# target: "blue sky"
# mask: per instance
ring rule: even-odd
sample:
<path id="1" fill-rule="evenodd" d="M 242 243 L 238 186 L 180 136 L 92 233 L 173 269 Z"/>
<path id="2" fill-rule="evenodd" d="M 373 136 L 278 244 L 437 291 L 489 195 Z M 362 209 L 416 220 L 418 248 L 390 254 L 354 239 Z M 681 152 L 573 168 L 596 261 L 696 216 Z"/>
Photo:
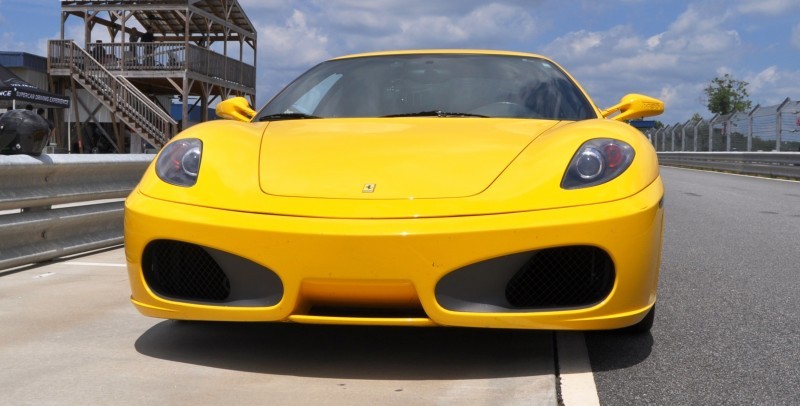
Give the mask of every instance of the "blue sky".
<path id="1" fill-rule="evenodd" d="M 238 0 L 258 30 L 258 102 L 263 103 L 291 79 L 322 60 L 343 54 L 390 49 L 423 48 L 486 48 L 536 52 L 553 58 L 575 76 L 601 108 L 613 104 L 626 93 L 636 92 L 658 97 L 666 102 L 667 111 L 659 119 L 667 124 L 685 121 L 695 112 L 710 118 L 703 99 L 703 88 L 715 77 L 729 72 L 734 78 L 747 81 L 753 104 L 778 104 L 787 97 L 800 101 L 800 0 L 699 0 L 685 1 L 663 0 L 513 0 L 499 1 L 477 0 Z M 60 36 L 60 4 L 54 0 L 0 0 L 0 50 L 46 54 L 46 41 Z M 67 37 L 82 35 L 78 26 L 67 31 Z"/>

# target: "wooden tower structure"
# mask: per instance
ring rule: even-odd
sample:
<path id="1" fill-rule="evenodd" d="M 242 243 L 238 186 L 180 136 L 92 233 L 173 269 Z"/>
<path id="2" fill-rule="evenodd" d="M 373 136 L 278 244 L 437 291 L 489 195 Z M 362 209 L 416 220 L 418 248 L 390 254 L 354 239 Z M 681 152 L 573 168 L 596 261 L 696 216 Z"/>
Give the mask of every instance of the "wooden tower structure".
<path id="1" fill-rule="evenodd" d="M 217 100 L 243 95 L 255 105 L 255 94 L 257 37 L 255 28 L 237 0 L 165 0 L 153 1 L 137 0 L 91 1 L 61 0 L 61 39 L 48 42 L 48 68 L 55 90 L 72 94 L 77 131 L 82 134 L 81 127 L 98 123 L 99 110 L 106 109 L 111 122 L 93 126 L 112 144 L 117 152 L 124 152 L 126 140 L 144 140 L 152 148 L 158 149 L 183 126 L 188 126 L 194 109 L 200 109 L 200 121 L 208 120 L 208 107 Z M 66 26 L 77 18 L 83 27 L 83 38 L 66 38 Z M 172 102 L 177 99 L 181 103 L 181 120 L 174 120 L 170 115 Z"/>

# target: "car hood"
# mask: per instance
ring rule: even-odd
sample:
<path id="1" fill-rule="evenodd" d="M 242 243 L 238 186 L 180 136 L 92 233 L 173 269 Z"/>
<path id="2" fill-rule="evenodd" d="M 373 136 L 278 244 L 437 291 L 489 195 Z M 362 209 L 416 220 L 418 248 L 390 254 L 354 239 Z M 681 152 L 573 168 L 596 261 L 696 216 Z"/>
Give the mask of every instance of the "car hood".
<path id="1" fill-rule="evenodd" d="M 478 194 L 490 186 L 510 163 L 539 135 L 557 125 L 558 121 L 501 119 L 424 117 L 426 118 L 324 119 L 276 121 L 269 124 L 264 133 L 260 149 L 259 182 L 263 193 L 276 196 L 341 199 L 421 199 L 466 197 Z"/>

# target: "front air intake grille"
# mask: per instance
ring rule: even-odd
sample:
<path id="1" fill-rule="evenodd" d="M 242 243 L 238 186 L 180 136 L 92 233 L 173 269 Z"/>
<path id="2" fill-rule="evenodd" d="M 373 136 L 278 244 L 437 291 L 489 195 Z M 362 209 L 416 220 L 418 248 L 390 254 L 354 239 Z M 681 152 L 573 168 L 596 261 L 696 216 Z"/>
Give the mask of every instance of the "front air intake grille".
<path id="1" fill-rule="evenodd" d="M 217 263 L 206 250 L 196 245 L 174 241 L 161 240 L 149 244 L 145 251 L 143 261 L 143 269 L 144 279 L 152 290 L 158 294 L 165 297 L 187 300 L 208 301 L 224 301 L 229 295 L 231 290 L 228 278 Z"/>
<path id="2" fill-rule="evenodd" d="M 598 248 L 586 246 L 571 246 L 542 250 L 535 254 L 507 283 L 505 294 L 510 305 L 521 308 L 538 308 L 577 307 L 589 305 L 599 302 L 609 294 L 613 286 L 615 275 L 613 263 L 606 252 Z"/>

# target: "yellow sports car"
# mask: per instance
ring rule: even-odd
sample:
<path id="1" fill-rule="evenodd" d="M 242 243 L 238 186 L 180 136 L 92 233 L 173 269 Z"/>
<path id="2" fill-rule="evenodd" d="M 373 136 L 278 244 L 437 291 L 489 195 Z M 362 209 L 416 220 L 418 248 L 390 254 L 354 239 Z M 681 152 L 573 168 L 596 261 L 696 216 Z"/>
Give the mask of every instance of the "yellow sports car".
<path id="1" fill-rule="evenodd" d="M 242 97 L 220 102 L 216 114 L 227 119 L 192 125 L 163 148 L 125 204 L 125 247 L 134 305 L 144 315 L 171 319 L 231 321 L 287 321 L 301 323 L 585 330 L 624 328 L 645 332 L 652 326 L 660 261 L 664 192 L 655 153 L 647 138 L 624 121 L 662 113 L 662 101 L 631 93 L 610 109 L 599 110 L 579 85 L 559 65 L 542 56 L 527 53 L 461 50 L 422 50 L 351 55 L 320 63 L 291 83 L 256 113 Z"/>

